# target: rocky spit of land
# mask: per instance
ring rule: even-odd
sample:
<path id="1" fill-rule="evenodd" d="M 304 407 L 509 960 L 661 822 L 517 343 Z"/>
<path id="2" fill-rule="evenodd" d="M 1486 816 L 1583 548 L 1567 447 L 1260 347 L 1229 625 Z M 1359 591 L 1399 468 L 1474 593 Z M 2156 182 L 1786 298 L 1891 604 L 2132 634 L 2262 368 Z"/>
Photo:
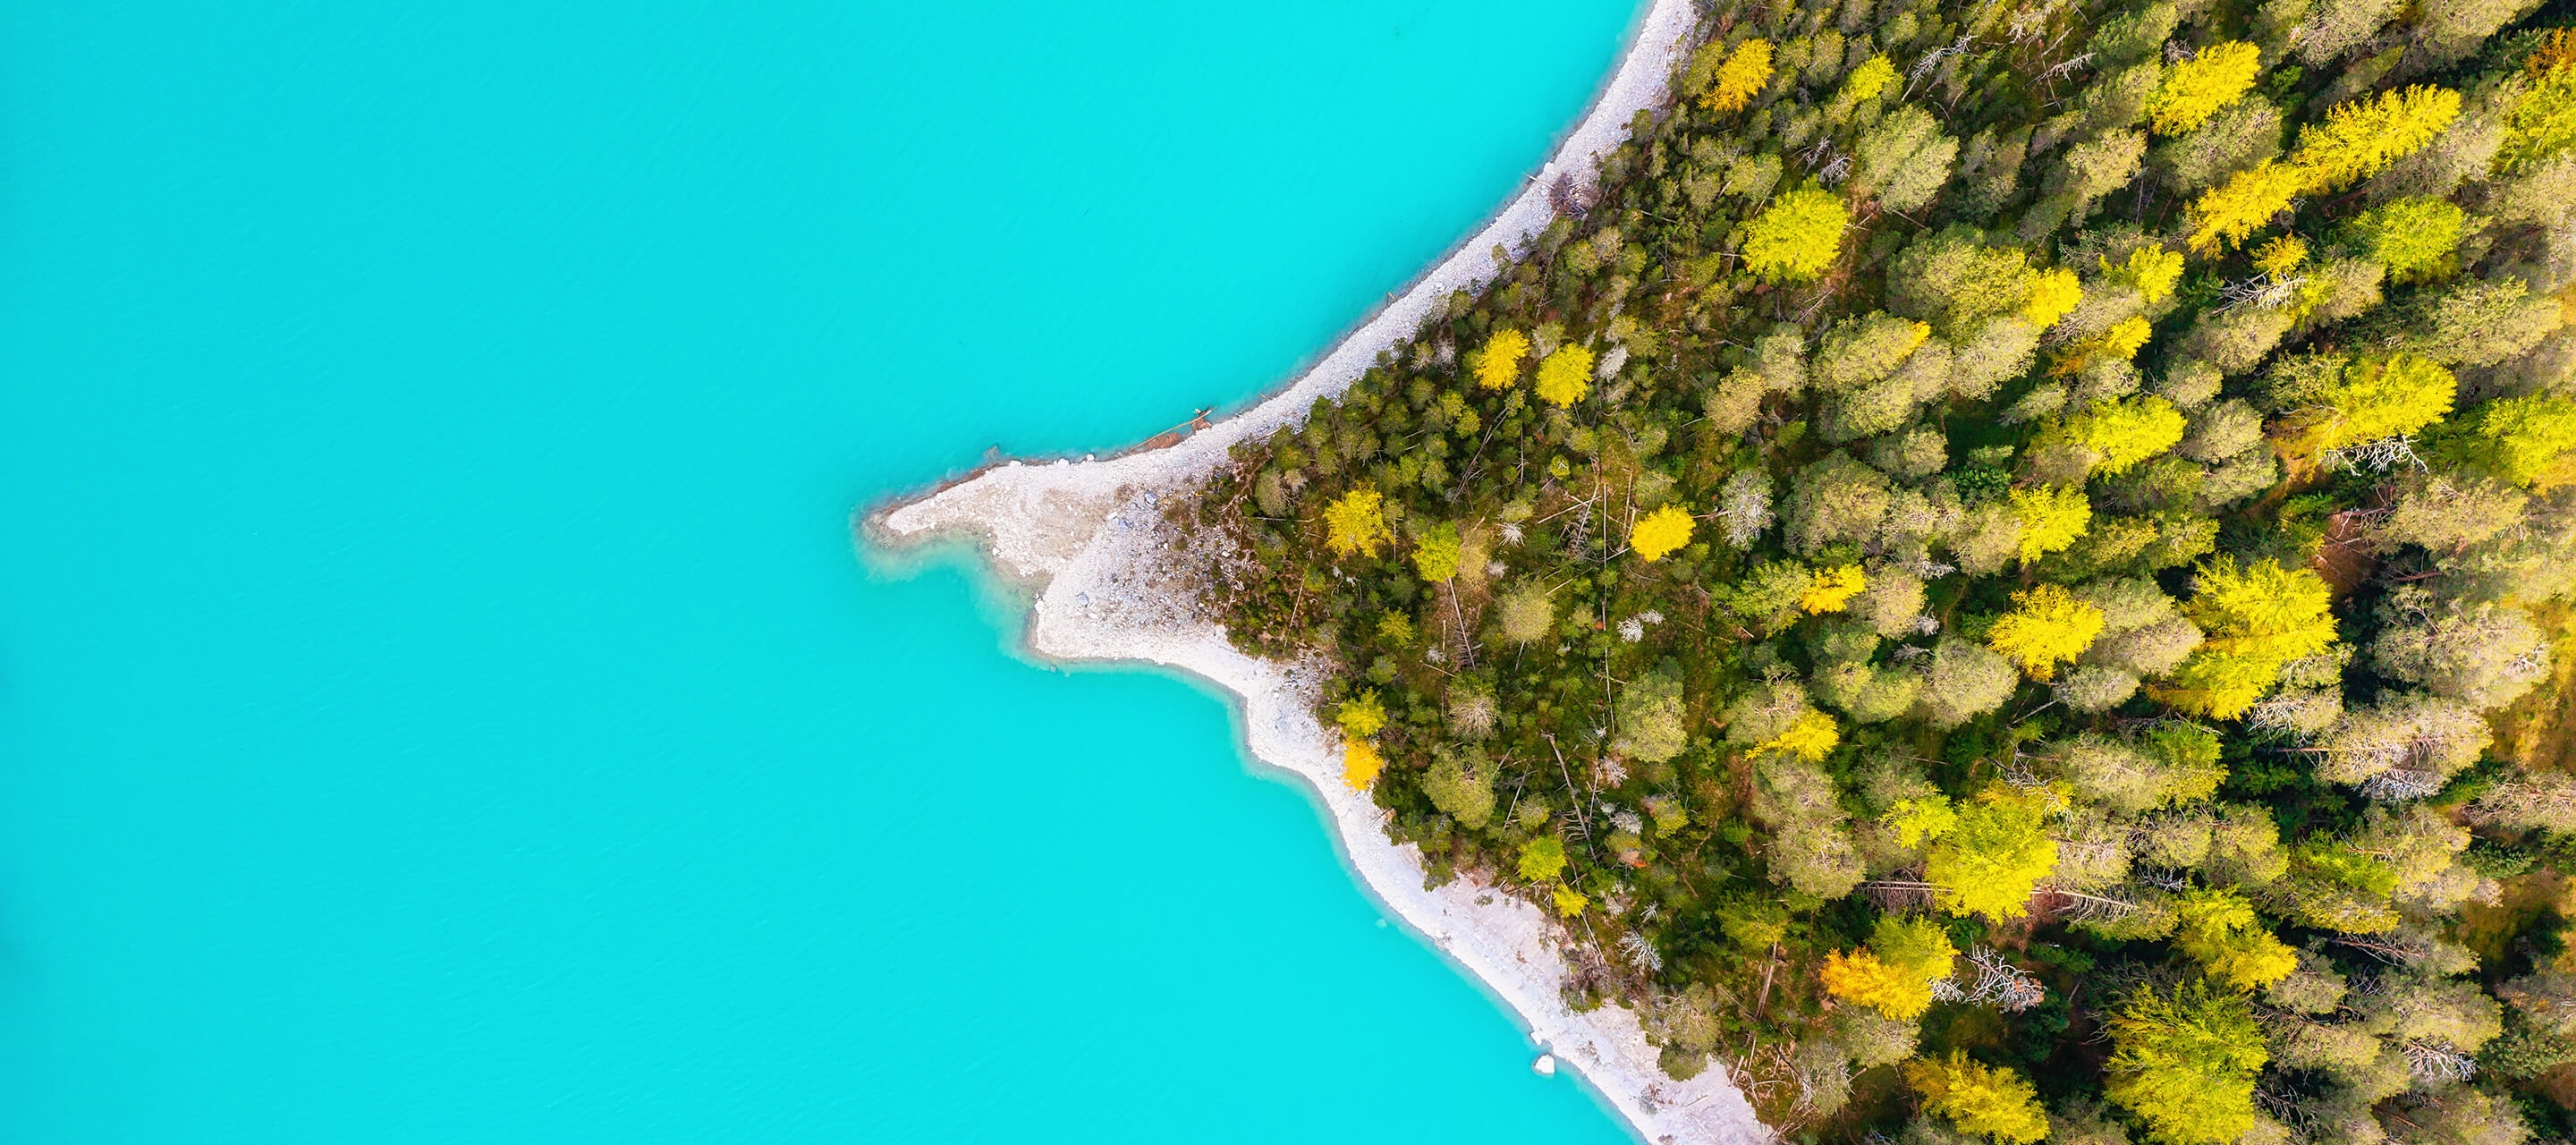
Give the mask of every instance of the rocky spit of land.
<path id="1" fill-rule="evenodd" d="M 1193 496 L 1234 445 L 1300 420 L 1316 398 L 1339 394 L 1385 351 L 1406 341 L 1456 290 L 1474 291 L 1493 276 L 1492 248 L 1515 248 L 1554 219 L 1549 189 L 1562 176 L 1590 186 L 1596 157 L 1619 145 L 1636 110 L 1661 106 L 1697 18 L 1693 0 L 1655 0 L 1641 16 L 1616 70 L 1546 166 L 1480 230 L 1342 340 L 1312 368 L 1266 400 L 1169 446 L 1111 458 L 1000 463 L 865 518 L 867 544 L 904 547 L 940 537 L 970 537 L 998 572 L 1031 590 L 1026 646 L 1035 655 L 1063 661 L 1140 661 L 1180 669 L 1219 684 L 1240 698 L 1249 750 L 1259 761 L 1304 778 L 1329 816 L 1351 867 L 1378 900 L 1515 1011 L 1537 1045 L 1580 1074 L 1647 1141 L 1736 1145 L 1774 1140 L 1719 1067 L 1683 1083 L 1664 1076 L 1633 1012 L 1615 1005 L 1575 1013 L 1563 1000 L 1565 928 L 1540 908 L 1467 877 L 1427 890 L 1419 848 L 1389 841 L 1381 808 L 1342 782 L 1338 739 L 1317 717 L 1318 668 L 1246 656 L 1195 605 L 1195 575 L 1214 554 L 1195 552 L 1165 519 L 1172 498 Z"/>

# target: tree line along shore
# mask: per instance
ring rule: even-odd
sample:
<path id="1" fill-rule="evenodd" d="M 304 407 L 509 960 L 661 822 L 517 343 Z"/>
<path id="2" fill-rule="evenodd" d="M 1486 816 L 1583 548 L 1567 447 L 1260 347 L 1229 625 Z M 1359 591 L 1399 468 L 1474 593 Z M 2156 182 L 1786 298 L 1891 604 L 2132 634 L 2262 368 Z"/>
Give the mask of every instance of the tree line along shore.
<path id="1" fill-rule="evenodd" d="M 1572 1004 L 1634 1009 L 1675 1079 L 1721 1068 L 1789 1139 L 1916 1142 L 2515 1142 L 2570 1138 L 2576 1087 L 2576 795 L 2565 638 L 2576 553 L 2576 10 L 2511 0 L 1716 4 L 1664 110 L 1640 113 L 1593 183 L 1552 186 L 1556 220 L 1300 425 L 1239 444 L 1210 480 L 1164 509 L 1199 558 L 1198 603 L 1251 655 L 1323 665 L 1347 783 L 1385 808 L 1390 836 L 1421 847 L 1432 881 L 1471 876 L 1534 901 L 1562 923 Z"/>

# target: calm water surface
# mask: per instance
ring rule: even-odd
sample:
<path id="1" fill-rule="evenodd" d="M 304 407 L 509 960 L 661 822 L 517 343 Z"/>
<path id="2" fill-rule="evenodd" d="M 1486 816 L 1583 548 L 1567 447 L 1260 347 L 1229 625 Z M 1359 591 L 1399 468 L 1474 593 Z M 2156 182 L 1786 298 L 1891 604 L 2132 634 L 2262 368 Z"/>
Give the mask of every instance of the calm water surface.
<path id="1" fill-rule="evenodd" d="M 0 1142 L 1618 1141 L 1615 1125 L 1566 1079 L 1536 1080 L 1511 1022 L 1361 896 L 1298 791 L 1248 774 L 1218 702 L 1148 674 L 1058 674 L 1010 658 L 983 590 L 955 568 L 882 581 L 855 561 L 843 529 L 850 507 L 970 463 L 982 452 L 1106 448 L 1260 391 L 1476 223 L 1582 107 L 1632 14 L 1627 0 L 1329 0 L 1315 4 L 343 3 L 26 0 L 0 7 Z"/>

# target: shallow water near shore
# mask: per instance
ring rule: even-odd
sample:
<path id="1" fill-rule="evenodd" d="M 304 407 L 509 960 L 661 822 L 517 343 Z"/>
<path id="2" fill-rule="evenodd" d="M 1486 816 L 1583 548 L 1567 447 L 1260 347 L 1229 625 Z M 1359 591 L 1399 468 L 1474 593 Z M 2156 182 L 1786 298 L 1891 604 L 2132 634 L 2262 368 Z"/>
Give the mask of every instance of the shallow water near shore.
<path id="1" fill-rule="evenodd" d="M 1624 1135 L 1568 1078 L 1536 1079 L 1512 1021 L 1364 898 L 1300 791 L 1249 773 L 1224 708 L 1194 686 L 1145 672 L 1054 672 L 1010 655 L 986 586 L 951 561 L 889 578 L 852 555 L 849 509 L 1004 452 L 1110 450 L 1277 383 L 1509 195 L 1611 66 L 1628 3 L 1023 6 L 667 5 L 101 5 L 32 0 L 0 23 L 0 998 L 0 1141 L 27 1142 L 1600 1141 Z"/>

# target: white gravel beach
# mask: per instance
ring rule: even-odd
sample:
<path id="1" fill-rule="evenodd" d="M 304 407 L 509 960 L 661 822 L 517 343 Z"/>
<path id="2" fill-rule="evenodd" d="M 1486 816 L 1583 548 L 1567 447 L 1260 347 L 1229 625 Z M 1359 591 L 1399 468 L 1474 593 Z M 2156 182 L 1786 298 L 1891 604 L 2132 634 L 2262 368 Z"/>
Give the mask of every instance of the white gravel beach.
<path id="1" fill-rule="evenodd" d="M 1617 146 L 1636 110 L 1661 105 L 1698 13 L 1692 0 L 1654 0 L 1638 20 L 1620 64 L 1545 166 L 1484 226 L 1343 339 L 1306 373 L 1267 399 L 1165 448 L 1105 459 L 1006 462 L 872 517 L 864 525 L 875 543 L 912 543 L 943 535 L 972 536 L 997 571 L 1036 588 L 1025 638 L 1030 652 L 1053 660 L 1142 661 L 1178 668 L 1218 683 L 1241 698 L 1249 750 L 1257 759 L 1307 780 L 1332 821 L 1350 865 L 1375 897 L 1504 1002 L 1530 1030 L 1533 1042 L 1596 1089 L 1643 1141 L 1734 1145 L 1774 1140 L 1719 1066 L 1686 1083 L 1664 1077 L 1633 1013 L 1614 1004 L 1585 1014 L 1568 1010 L 1560 994 L 1562 927 L 1542 910 L 1464 878 L 1425 891 L 1420 851 L 1388 841 L 1378 806 L 1341 783 L 1338 744 L 1315 717 L 1314 671 L 1249 657 L 1233 647 L 1220 627 L 1196 614 L 1182 583 L 1188 556 L 1162 518 L 1166 497 L 1190 495 L 1236 443 L 1301 419 L 1316 398 L 1341 393 L 1386 350 L 1405 341 L 1454 291 L 1477 289 L 1495 273 L 1490 252 L 1498 243 L 1512 249 L 1553 220 L 1547 188 L 1561 173 L 1589 185 L 1596 155 Z"/>

